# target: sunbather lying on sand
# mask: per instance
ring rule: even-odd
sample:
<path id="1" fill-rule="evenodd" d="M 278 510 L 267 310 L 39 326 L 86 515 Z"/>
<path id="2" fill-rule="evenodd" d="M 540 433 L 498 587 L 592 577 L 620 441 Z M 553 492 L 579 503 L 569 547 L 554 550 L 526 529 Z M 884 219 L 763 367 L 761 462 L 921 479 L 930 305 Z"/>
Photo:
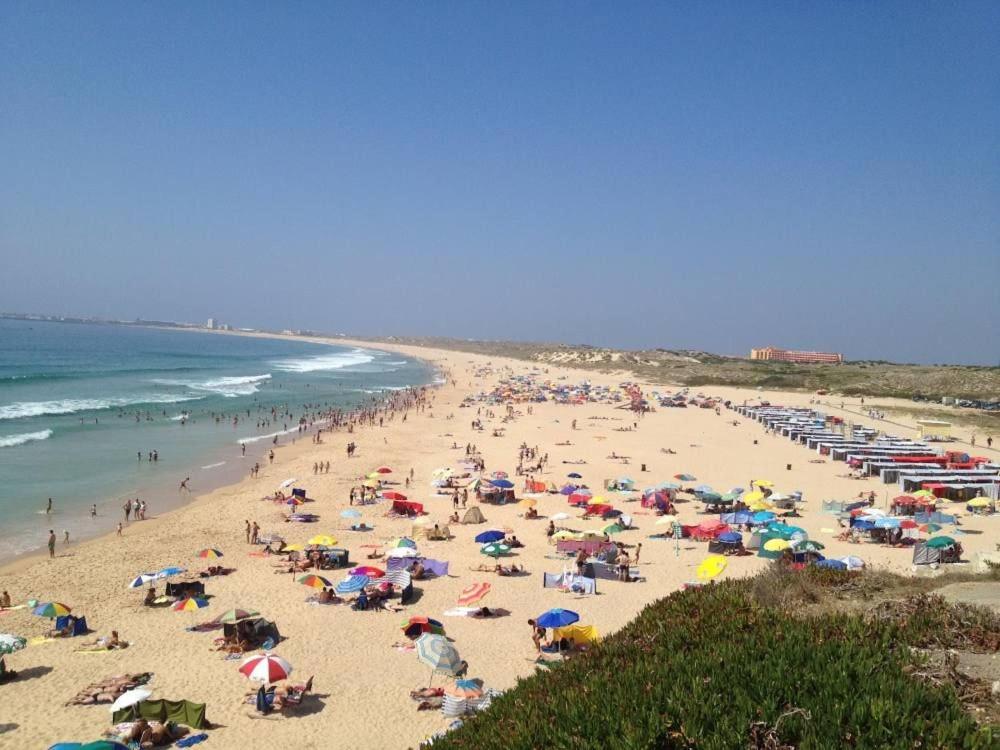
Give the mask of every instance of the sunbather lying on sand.
<path id="1" fill-rule="evenodd" d="M 110 636 L 99 637 L 93 641 L 84 643 L 77 651 L 83 651 L 124 649 L 128 647 L 128 642 L 121 641 L 117 630 L 112 630 Z"/>
<path id="2" fill-rule="evenodd" d="M 228 575 L 236 570 L 232 568 L 226 568 L 222 566 L 210 566 L 205 570 L 201 571 L 197 574 L 201 578 L 203 578 Z"/>

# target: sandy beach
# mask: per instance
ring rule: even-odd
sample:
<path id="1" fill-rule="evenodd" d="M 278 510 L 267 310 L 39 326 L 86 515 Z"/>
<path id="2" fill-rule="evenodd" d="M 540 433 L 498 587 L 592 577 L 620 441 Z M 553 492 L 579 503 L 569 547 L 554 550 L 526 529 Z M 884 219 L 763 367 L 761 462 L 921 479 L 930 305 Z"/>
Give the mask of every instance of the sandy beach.
<path id="1" fill-rule="evenodd" d="M 369 547 L 412 532 L 411 520 L 386 518 L 388 502 L 359 508 L 372 532 L 350 532 L 340 512 L 347 508 L 349 489 L 379 465 L 393 468 L 385 478 L 428 511 L 430 521 L 445 524 L 453 509 L 450 497 L 435 494 L 431 476 L 438 467 L 456 467 L 469 442 L 477 446 L 488 471 L 508 471 L 520 494 L 523 478 L 514 476 L 522 443 L 550 457 L 539 479 L 561 485 L 571 471 L 600 495 L 603 480 L 628 475 L 640 490 L 685 472 L 723 491 L 766 477 L 782 492 L 803 492 L 801 525 L 834 556 L 857 555 L 870 566 L 910 572 L 910 550 L 835 541 L 836 519 L 819 511 L 823 500 L 848 500 L 873 490 L 882 509 L 897 492 L 895 485 L 847 479 L 844 463 L 810 463 L 818 456 L 723 409 L 659 409 L 640 418 L 609 403 L 560 404 L 514 404 L 515 418 L 501 423 L 504 407 L 482 408 L 483 431 L 474 430 L 477 408 L 459 408 L 464 398 L 491 389 L 503 376 L 532 372 L 530 363 L 438 350 L 336 340 L 390 350 L 430 360 L 451 378 L 430 394 L 427 409 L 377 426 L 324 434 L 320 446 L 305 437 L 277 450 L 273 465 L 262 464 L 259 476 L 209 493 L 170 513 L 128 525 L 120 538 L 113 532 L 121 516 L 105 518 L 109 535 L 80 544 L 58 545 L 55 558 L 29 557 L 0 568 L 0 585 L 16 603 L 32 599 L 67 603 L 101 636 L 115 629 L 132 645 L 125 650 L 91 654 L 73 653 L 81 638 L 40 642 L 6 658 L 22 677 L 0 688 L 0 748 L 43 748 L 57 741 L 96 739 L 111 724 L 107 706 L 62 706 L 88 683 L 121 673 L 152 672 L 153 697 L 204 702 L 213 724 L 206 747 L 326 747 L 407 748 L 448 725 L 440 711 L 418 712 L 409 691 L 427 686 L 431 671 L 412 654 L 392 647 L 404 639 L 399 625 L 412 615 L 441 619 L 473 676 L 502 691 L 537 669 L 527 620 L 554 606 L 572 609 L 604 635 L 622 626 L 648 603 L 695 579 L 695 567 L 707 556 L 706 544 L 684 540 L 677 555 L 673 542 L 647 538 L 662 529 L 638 501 L 615 500 L 614 505 L 633 516 L 635 528 L 615 537 L 627 545 L 642 543 L 638 583 L 602 582 L 598 596 L 584 597 L 542 588 L 542 573 L 564 570 L 546 539 L 547 516 L 568 511 L 573 517 L 563 524 L 578 530 L 600 528 L 602 522 L 580 520 L 561 493 L 538 496 L 539 520 L 525 520 L 523 505 L 482 505 L 485 525 L 450 525 L 450 541 L 420 541 L 421 554 L 450 563 L 450 576 L 414 583 L 420 594 L 400 612 L 356 612 L 345 606 L 317 606 L 305 602 L 312 591 L 273 567 L 274 559 L 252 555 L 244 534 L 247 519 L 298 544 L 317 534 L 330 534 L 362 565 Z M 211 649 L 214 635 L 184 630 L 234 607 L 254 609 L 276 623 L 284 639 L 274 651 L 294 665 L 294 679 L 314 677 L 314 694 L 287 716 L 260 718 L 241 699 L 252 686 L 237 670 L 239 664 Z M 236 569 L 231 575 L 205 579 L 210 606 L 192 613 L 143 607 L 141 590 L 126 587 L 141 572 L 177 565 L 196 572 L 211 562 L 195 557 L 199 549 L 222 549 L 221 563 Z M 491 528 L 510 531 L 526 545 L 505 561 L 524 566 L 530 575 L 510 578 L 469 570 L 486 561 L 472 537 Z M 314 524 L 283 524 L 283 507 L 263 499 L 291 477 L 316 501 L 305 509 L 322 517 Z M 494 586 L 484 604 L 509 611 L 509 615 L 484 620 L 443 616 L 466 586 L 482 580 Z M 965 558 L 994 549 L 997 517 L 963 516 Z M 0 613 L 0 630 L 30 638 L 42 635 L 52 623 L 22 610 Z M 701 391 L 738 402 L 765 397 L 773 403 L 807 405 L 811 395 L 706 387 Z M 538 377 L 615 386 L 631 377 L 626 373 L 604 374 L 549 366 Z M 853 421 L 910 437 L 915 434 L 905 421 L 886 426 L 861 415 L 857 399 L 847 399 Z M 753 556 L 731 558 L 723 577 L 748 575 L 770 562 Z M 679 503 L 678 515 L 683 524 L 704 520 L 701 502 Z M 316 461 L 330 461 L 330 473 L 313 476 Z M 348 441 L 358 444 L 354 458 L 344 456 Z M 326 577 L 338 582 L 344 571 L 326 571 Z M 837 415 L 840 399 L 832 396 L 829 411 Z M 402 487 L 412 469 L 412 487 Z M 668 389 L 643 385 L 643 391 Z"/>

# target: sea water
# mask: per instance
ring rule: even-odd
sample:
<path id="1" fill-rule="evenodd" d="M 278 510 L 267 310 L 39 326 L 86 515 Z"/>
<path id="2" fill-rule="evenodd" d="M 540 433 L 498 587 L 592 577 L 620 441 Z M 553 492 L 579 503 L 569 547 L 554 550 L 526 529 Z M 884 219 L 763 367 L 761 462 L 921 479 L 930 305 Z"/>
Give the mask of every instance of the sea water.
<path id="1" fill-rule="evenodd" d="M 148 517 L 177 505 L 188 496 L 179 486 L 186 477 L 194 494 L 240 479 L 275 443 L 286 444 L 297 438 L 296 420 L 307 411 L 355 407 L 384 391 L 431 383 L 436 375 L 426 362 L 383 351 L 289 340 L 112 325 L 0 320 L 0 560 L 45 547 L 49 528 L 55 531 L 61 547 L 65 530 L 73 540 L 111 531 L 125 518 L 121 508 L 126 498 L 138 497 L 149 503 Z M 281 413 L 286 405 L 294 418 L 271 419 L 272 406 Z M 97 504 L 97 517 L 91 517 L 91 504 Z M 331 447 L 331 462 L 341 458 Z M 51 497 L 54 512 L 45 513 Z M 159 460 L 148 460 L 154 450 Z"/>

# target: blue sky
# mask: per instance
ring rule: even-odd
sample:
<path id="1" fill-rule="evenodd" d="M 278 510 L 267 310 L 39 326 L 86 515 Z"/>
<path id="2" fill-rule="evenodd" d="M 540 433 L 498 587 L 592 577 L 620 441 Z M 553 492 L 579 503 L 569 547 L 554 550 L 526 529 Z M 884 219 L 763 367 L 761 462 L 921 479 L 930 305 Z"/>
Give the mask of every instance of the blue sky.
<path id="1" fill-rule="evenodd" d="M 734 354 L 762 345 L 842 350 L 851 358 L 998 364 L 1000 354 L 1000 3 L 895 3 L 225 3 L 181 4 L 5 2 L 0 7 L 0 310 L 197 320 L 211 316 L 241 325 L 308 328 L 359 333 L 551 340 L 628 347 L 698 348 Z"/>

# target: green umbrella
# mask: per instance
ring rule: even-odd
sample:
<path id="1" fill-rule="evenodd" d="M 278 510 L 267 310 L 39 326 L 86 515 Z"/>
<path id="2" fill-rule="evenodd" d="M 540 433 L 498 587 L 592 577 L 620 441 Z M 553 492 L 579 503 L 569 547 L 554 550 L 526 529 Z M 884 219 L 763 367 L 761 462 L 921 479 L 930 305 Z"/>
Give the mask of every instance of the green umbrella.
<path id="1" fill-rule="evenodd" d="M 822 543 L 812 540 L 804 539 L 799 541 L 793 542 L 792 547 L 795 552 L 817 552 L 824 549 L 826 547 Z"/>
<path id="2" fill-rule="evenodd" d="M 937 537 L 933 537 L 927 541 L 926 546 L 930 548 L 943 548 L 951 546 L 957 543 L 952 537 L 946 536 L 941 536 Z"/>
<path id="3" fill-rule="evenodd" d="M 620 533 L 625 530 L 618 523 L 613 523 L 606 526 L 601 530 L 603 534 L 611 535 L 615 534 Z"/>
<path id="4" fill-rule="evenodd" d="M 26 647 L 26 639 L 22 637 L 9 634 L 0 634 L 0 655 L 9 654 L 22 649 Z"/>
<path id="5" fill-rule="evenodd" d="M 500 557 L 498 556 L 509 554 L 511 548 L 507 545 L 499 542 L 495 542 L 483 546 L 481 549 L 481 553 L 487 555 L 495 557 Z"/>

